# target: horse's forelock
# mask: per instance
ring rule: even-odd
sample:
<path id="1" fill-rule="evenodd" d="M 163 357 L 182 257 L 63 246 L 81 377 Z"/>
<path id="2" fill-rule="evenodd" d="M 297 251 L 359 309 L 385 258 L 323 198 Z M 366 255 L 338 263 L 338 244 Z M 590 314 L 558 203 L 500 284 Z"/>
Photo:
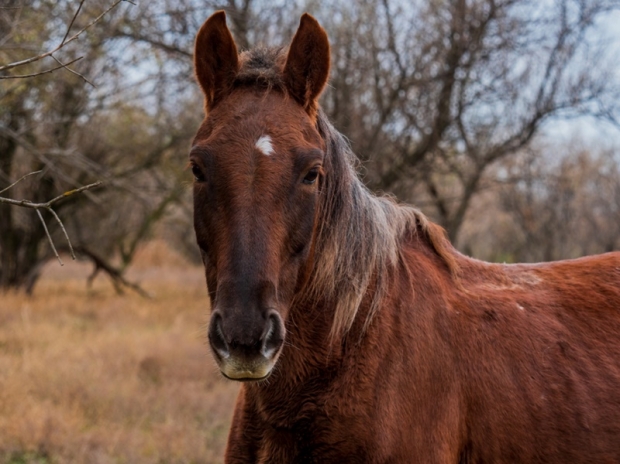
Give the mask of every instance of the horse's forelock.
<path id="1" fill-rule="evenodd" d="M 233 85 L 236 87 L 257 86 L 285 91 L 282 71 L 286 60 L 286 50 L 283 48 L 275 48 L 260 47 L 240 53 L 240 68 L 237 74 Z"/>

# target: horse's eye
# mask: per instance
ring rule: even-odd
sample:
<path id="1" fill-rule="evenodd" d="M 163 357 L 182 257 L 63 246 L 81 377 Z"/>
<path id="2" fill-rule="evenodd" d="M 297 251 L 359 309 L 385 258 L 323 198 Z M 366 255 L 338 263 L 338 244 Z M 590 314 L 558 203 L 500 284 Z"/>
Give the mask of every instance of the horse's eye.
<path id="1" fill-rule="evenodd" d="M 196 181 L 197 181 L 201 182 L 205 180 L 204 176 L 201 170 L 196 164 L 192 164 L 191 169 L 192 169 L 192 173 L 194 176 Z"/>
<path id="2" fill-rule="evenodd" d="M 305 184 L 311 184 L 315 183 L 319 173 L 319 168 L 317 167 L 312 169 L 306 174 L 306 175 L 303 180 L 304 185 Z"/>

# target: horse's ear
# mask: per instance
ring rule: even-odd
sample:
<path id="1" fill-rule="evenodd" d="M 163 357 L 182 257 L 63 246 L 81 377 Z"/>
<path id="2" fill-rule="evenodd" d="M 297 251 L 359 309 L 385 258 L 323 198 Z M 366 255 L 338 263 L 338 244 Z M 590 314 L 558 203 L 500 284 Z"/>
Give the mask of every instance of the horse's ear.
<path id="1" fill-rule="evenodd" d="M 238 71 L 239 62 L 237 49 L 233 38 L 226 24 L 226 16 L 224 11 L 218 11 L 209 17 L 199 30 L 196 38 L 194 54 L 194 64 L 196 76 L 205 96 L 205 105 L 208 111 L 224 96 L 229 92 Z"/>
<path id="2" fill-rule="evenodd" d="M 326 32 L 312 16 L 306 13 L 301 18 L 299 27 L 294 37 L 289 49 L 284 70 L 284 76 L 285 84 L 290 94 L 312 115 L 316 109 L 317 101 L 328 79 L 330 66 L 330 48 Z"/>

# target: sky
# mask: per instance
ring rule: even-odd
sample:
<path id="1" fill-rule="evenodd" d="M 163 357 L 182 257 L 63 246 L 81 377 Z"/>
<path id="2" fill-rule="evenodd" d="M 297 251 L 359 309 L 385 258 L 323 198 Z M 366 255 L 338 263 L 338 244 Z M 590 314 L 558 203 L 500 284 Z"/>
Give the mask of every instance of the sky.
<path id="1" fill-rule="evenodd" d="M 576 139 L 584 142 L 589 146 L 600 146 L 606 149 L 610 148 L 620 152 L 620 128 L 606 121 L 587 116 L 583 116 L 574 119 L 550 122 L 544 129 L 544 136 L 563 142 L 571 142 Z M 616 64 L 615 79 L 620 92 L 620 11 L 614 11 L 602 19 L 593 32 L 609 43 L 610 59 L 615 59 Z"/>

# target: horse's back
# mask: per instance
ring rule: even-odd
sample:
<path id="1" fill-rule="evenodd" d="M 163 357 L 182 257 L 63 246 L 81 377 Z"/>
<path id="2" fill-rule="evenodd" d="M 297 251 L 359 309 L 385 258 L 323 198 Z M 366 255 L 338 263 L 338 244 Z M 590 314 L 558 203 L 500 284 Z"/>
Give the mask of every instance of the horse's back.
<path id="1" fill-rule="evenodd" d="M 559 262 L 530 265 L 479 265 L 479 273 L 473 272 L 451 309 L 450 317 L 457 322 L 454 327 L 457 343 L 455 347 L 461 371 L 468 432 L 465 461 L 516 462 L 620 462 L 620 252 Z"/>

